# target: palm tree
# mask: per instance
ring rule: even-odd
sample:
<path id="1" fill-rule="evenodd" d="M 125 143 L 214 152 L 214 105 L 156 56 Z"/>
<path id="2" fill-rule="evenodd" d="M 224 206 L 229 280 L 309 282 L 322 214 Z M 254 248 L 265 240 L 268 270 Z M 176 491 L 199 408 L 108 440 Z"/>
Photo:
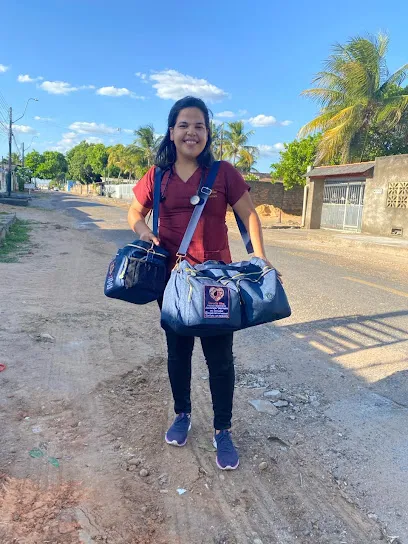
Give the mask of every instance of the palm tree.
<path id="1" fill-rule="evenodd" d="M 237 161 L 236 166 L 243 174 L 247 174 L 255 170 L 254 165 L 256 162 L 259 155 L 259 150 L 256 148 L 250 148 L 252 149 L 243 148 L 240 153 L 238 163 Z"/>
<path id="2" fill-rule="evenodd" d="M 142 166 L 147 166 L 149 169 L 154 163 L 155 157 L 162 137 L 155 134 L 153 125 L 149 124 L 141 127 L 134 131 L 136 138 L 133 144 L 134 149 L 137 151 L 142 162 Z"/>
<path id="3" fill-rule="evenodd" d="M 225 148 L 226 156 L 232 159 L 233 164 L 236 165 L 237 160 L 240 155 L 242 150 L 245 149 L 251 152 L 255 152 L 256 148 L 252 146 L 247 145 L 250 136 L 254 134 L 254 131 L 244 132 L 244 122 L 241 121 L 228 122 L 228 130 L 224 133 L 225 139 L 223 146 Z"/>
<path id="4" fill-rule="evenodd" d="M 318 148 L 317 164 L 331 162 L 339 157 L 344 162 L 359 160 L 363 157 L 370 129 L 380 127 L 387 130 L 397 126 L 408 103 L 408 90 L 400 88 L 408 74 L 408 63 L 391 75 L 387 69 L 385 56 L 387 52 L 389 40 L 387 36 L 378 33 L 378 36 L 365 38 L 359 37 L 353 38 L 345 45 L 334 45 L 333 53 L 325 63 L 325 70 L 318 73 L 313 81 L 317 86 L 301 93 L 316 100 L 321 108 L 318 116 L 303 127 L 299 133 L 301 137 L 319 131 L 324 132 Z"/>
<path id="5" fill-rule="evenodd" d="M 119 169 L 119 173 L 118 178 L 120 179 L 122 171 L 126 171 L 125 147 L 121 144 L 117 144 L 109 149 L 108 164 L 108 168 L 115 166 Z"/>

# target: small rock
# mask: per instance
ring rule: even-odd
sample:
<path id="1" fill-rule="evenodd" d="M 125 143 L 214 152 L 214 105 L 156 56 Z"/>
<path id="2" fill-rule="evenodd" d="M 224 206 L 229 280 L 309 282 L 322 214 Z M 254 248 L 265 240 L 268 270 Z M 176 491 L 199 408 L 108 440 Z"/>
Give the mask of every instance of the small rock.
<path id="1" fill-rule="evenodd" d="M 168 476 L 165 472 L 158 477 L 158 481 L 160 485 L 164 485 L 168 483 Z"/>
<path id="2" fill-rule="evenodd" d="M 301 408 L 298 406 L 294 406 L 293 409 L 293 411 L 297 413 L 301 412 Z"/>
<path id="3" fill-rule="evenodd" d="M 224 479 L 225 481 L 225 477 L 224 474 L 220 474 L 219 477 L 219 479 L 223 481 Z"/>
<path id="4" fill-rule="evenodd" d="M 253 544 L 263 544 L 262 540 L 258 538 L 256 538 L 255 540 L 254 538 Z"/>
<path id="5" fill-rule="evenodd" d="M 258 412 L 267 413 L 274 416 L 278 414 L 279 410 L 269 401 L 268 400 L 264 400 L 257 399 L 255 400 L 248 401 Z"/>
<path id="6" fill-rule="evenodd" d="M 202 467 L 200 466 L 198 470 L 199 474 L 207 475 L 207 471 Z"/>
<path id="7" fill-rule="evenodd" d="M 373 513 L 369 513 L 368 516 L 368 518 L 374 520 L 374 521 L 378 521 L 379 518 L 377 517 L 379 516 Z"/>
<path id="8" fill-rule="evenodd" d="M 290 414 L 289 419 L 293 421 L 296 420 L 296 417 L 292 415 L 291 416 Z"/>
<path id="9" fill-rule="evenodd" d="M 316 400 L 314 401 L 312 401 L 311 404 L 313 407 L 318 407 L 320 406 L 320 402 Z"/>
<path id="10" fill-rule="evenodd" d="M 136 466 L 134 465 L 129 465 L 128 467 L 128 471 L 131 471 L 132 472 L 136 470 Z"/>
<path id="11" fill-rule="evenodd" d="M 143 468 L 144 469 L 141 469 L 139 474 L 140 474 L 141 477 L 147 477 L 149 475 L 149 471 L 147 469 Z"/>
<path id="12" fill-rule="evenodd" d="M 51 335 L 47 333 L 43 333 L 39 335 L 39 339 L 44 341 L 53 342 L 55 341 L 55 338 Z"/>
<path id="13" fill-rule="evenodd" d="M 142 462 L 141 459 L 137 458 L 132 458 L 127 461 L 129 465 L 139 466 L 141 463 Z"/>
<path id="14" fill-rule="evenodd" d="M 268 466 L 267 462 L 264 461 L 259 464 L 259 469 L 262 471 L 266 470 Z"/>
<path id="15" fill-rule="evenodd" d="M 161 489 L 160 492 L 162 494 L 167 494 L 168 493 L 168 489 Z"/>
<path id="16" fill-rule="evenodd" d="M 309 397 L 306 395 L 300 394 L 296 394 L 295 397 L 301 401 L 305 403 L 308 403 L 309 401 Z"/>
<path id="17" fill-rule="evenodd" d="M 288 401 L 284 400 L 279 400 L 275 402 L 273 402 L 273 405 L 278 408 L 280 408 L 288 406 Z"/>
<path id="18" fill-rule="evenodd" d="M 272 402 L 280 400 L 282 397 L 282 393 L 278 390 L 272 390 L 268 391 L 265 391 L 263 395 L 265 397 L 266 397 Z"/>

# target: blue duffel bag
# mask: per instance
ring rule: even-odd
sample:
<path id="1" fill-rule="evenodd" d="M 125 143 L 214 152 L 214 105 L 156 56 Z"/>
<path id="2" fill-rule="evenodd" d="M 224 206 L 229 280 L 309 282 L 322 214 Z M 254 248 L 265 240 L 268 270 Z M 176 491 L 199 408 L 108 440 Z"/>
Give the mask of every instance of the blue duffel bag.
<path id="1" fill-rule="evenodd" d="M 220 335 L 289 317 L 291 310 L 283 287 L 278 277 L 278 272 L 256 256 L 250 260 L 231 264 L 215 261 L 208 261 L 202 264 L 192 265 L 184 259 L 199 219 L 214 182 L 216 174 L 212 168 L 200 197 L 200 204 L 196 206 L 178 252 L 180 258 L 172 272 L 164 294 L 161 318 L 161 324 L 164 329 L 173 331 L 180 335 L 204 337 Z M 240 231 L 249 253 L 253 251 L 248 234 L 241 220 L 236 216 Z"/>
<path id="2" fill-rule="evenodd" d="M 116 255 L 109 265 L 104 287 L 104 294 L 109 297 L 136 304 L 145 304 L 156 300 L 162 297 L 165 289 L 168 276 L 167 270 L 169 254 L 165 249 L 150 242 L 137 240 L 118 250 Z M 153 233 L 158 237 L 159 207 L 162 175 L 162 171 L 156 166 L 154 184 L 153 223 Z"/>

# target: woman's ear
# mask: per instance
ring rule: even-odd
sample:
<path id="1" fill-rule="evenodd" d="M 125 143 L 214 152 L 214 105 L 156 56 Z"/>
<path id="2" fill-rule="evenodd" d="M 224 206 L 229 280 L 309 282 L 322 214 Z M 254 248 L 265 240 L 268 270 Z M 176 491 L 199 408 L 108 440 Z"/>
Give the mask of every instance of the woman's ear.
<path id="1" fill-rule="evenodd" d="M 172 141 L 174 141 L 174 128 L 170 127 L 169 130 L 169 134 L 171 142 Z"/>

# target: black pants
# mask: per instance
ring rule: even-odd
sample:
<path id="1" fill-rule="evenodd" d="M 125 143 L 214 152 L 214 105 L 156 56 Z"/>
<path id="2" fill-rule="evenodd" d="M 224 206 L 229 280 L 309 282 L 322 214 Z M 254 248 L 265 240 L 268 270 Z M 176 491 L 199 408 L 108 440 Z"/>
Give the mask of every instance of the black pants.
<path id="1" fill-rule="evenodd" d="M 232 349 L 233 341 L 233 333 L 214 337 L 201 338 L 201 342 L 203 351 L 209 371 L 209 380 L 214 413 L 214 428 L 218 430 L 229 429 L 231 425 L 233 397 L 235 378 Z M 174 408 L 176 413 L 191 413 L 191 400 L 190 396 L 191 386 L 191 361 L 195 337 L 180 336 L 173 332 L 166 332 L 168 351 L 168 370 L 174 401 Z"/>

